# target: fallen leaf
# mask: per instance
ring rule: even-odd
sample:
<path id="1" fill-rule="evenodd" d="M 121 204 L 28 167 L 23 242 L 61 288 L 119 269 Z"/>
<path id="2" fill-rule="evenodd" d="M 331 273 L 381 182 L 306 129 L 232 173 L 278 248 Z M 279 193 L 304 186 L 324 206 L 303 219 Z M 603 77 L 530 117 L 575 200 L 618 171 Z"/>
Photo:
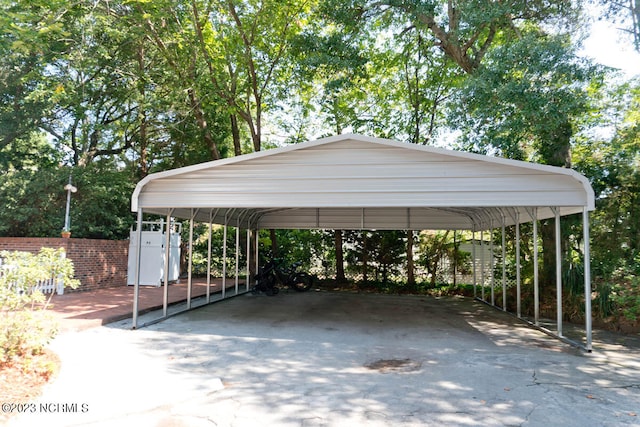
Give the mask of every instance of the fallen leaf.
<path id="1" fill-rule="evenodd" d="M 594 396 L 592 395 L 586 395 L 586 398 L 590 399 L 594 399 Z"/>

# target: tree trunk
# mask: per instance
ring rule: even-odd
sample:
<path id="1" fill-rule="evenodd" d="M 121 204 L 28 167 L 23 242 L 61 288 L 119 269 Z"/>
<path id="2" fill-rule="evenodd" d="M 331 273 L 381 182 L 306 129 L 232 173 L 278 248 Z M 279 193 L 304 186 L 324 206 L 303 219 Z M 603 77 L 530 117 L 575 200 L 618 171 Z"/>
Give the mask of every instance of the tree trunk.
<path id="1" fill-rule="evenodd" d="M 556 269 L 555 271 L 556 261 L 555 228 L 554 219 L 549 219 L 540 222 L 540 232 L 542 243 L 542 269 L 540 277 L 540 290 L 542 295 L 542 290 L 552 288 L 555 283 Z M 550 291 L 547 295 L 553 295 Z"/>
<path id="2" fill-rule="evenodd" d="M 220 159 L 220 155 L 218 150 L 217 145 L 213 139 L 211 134 L 199 100 L 196 95 L 194 89 L 189 89 L 188 93 L 192 109 L 196 119 L 197 124 L 201 131 L 207 147 L 209 147 L 212 159 L 212 160 L 216 160 Z"/>
<path id="3" fill-rule="evenodd" d="M 230 114 L 230 119 L 232 136 L 234 148 L 234 153 L 236 157 L 242 155 L 239 126 L 238 125 L 238 120 L 236 114 Z"/>
<path id="4" fill-rule="evenodd" d="M 148 149 L 148 142 L 147 129 L 148 123 L 146 110 L 142 107 L 141 107 L 138 114 L 139 126 L 139 151 L 140 155 L 139 162 L 140 178 L 144 178 L 149 174 Z M 144 47 L 140 46 L 138 50 L 138 71 L 141 77 L 143 76 L 145 71 L 144 62 L 145 54 Z M 144 102 L 146 95 L 144 79 L 140 79 L 139 90 L 140 96 Z"/>
<path id="5" fill-rule="evenodd" d="M 344 268 L 344 262 L 343 239 L 343 234 L 342 230 L 335 230 L 334 233 L 335 257 L 336 259 L 336 275 L 335 279 L 338 283 L 347 281 L 346 280 Z"/>
<path id="6" fill-rule="evenodd" d="M 407 285 L 412 288 L 416 285 L 415 278 L 413 252 L 414 238 L 414 234 L 412 230 L 407 230 L 407 246 L 406 250 L 407 264 Z"/>
<path id="7" fill-rule="evenodd" d="M 545 162 L 550 165 L 560 167 L 571 168 L 572 164 L 571 160 L 570 141 L 573 133 L 573 129 L 568 118 L 556 127 L 550 130 L 547 135 L 541 135 L 544 142 L 540 149 L 541 153 Z M 542 269 L 540 277 L 540 283 L 541 295 L 543 295 L 542 290 L 553 286 L 555 282 L 556 249 L 555 244 L 555 227 L 554 220 L 550 219 L 541 222 L 540 232 L 542 243 Z"/>

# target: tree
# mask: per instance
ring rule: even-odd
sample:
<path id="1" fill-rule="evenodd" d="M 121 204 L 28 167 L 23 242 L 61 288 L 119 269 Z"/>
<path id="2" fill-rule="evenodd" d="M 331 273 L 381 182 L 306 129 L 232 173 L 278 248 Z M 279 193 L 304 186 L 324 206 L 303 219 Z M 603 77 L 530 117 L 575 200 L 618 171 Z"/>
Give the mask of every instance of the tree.
<path id="1" fill-rule="evenodd" d="M 429 33 L 440 49 L 466 73 L 471 74 L 479 68 L 491 47 L 507 38 L 518 37 L 523 25 L 546 23 L 571 23 L 577 16 L 578 10 L 570 0 L 549 1 L 542 0 L 502 2 L 497 3 L 490 0 L 471 1 L 467 0 L 429 0 L 425 1 L 369 0 L 331 0 L 326 3 L 325 10 L 341 22 L 351 22 L 353 27 L 362 26 L 362 21 L 372 17 L 383 16 L 387 19 L 404 22 Z"/>
<path id="2" fill-rule="evenodd" d="M 387 284 L 391 282 L 390 277 L 399 270 L 405 254 L 406 244 L 404 241 L 404 232 L 396 231 L 351 231 L 346 233 L 347 245 L 346 257 L 351 268 L 362 274 L 362 282 L 366 284 L 369 280 L 370 276 L 370 271 L 372 268 L 375 276 L 375 281 Z"/>
<path id="3" fill-rule="evenodd" d="M 48 141 L 45 133 L 32 132 L 33 133 L 14 138 L 3 147 L 0 147 L 0 169 L 8 173 L 28 169 L 32 170 L 49 169 L 56 167 L 62 160 L 62 155 Z"/>
<path id="4" fill-rule="evenodd" d="M 306 30 L 294 39 L 291 51 L 291 58 L 295 64 L 295 73 L 296 83 L 291 93 L 299 98 L 304 113 L 309 116 L 309 110 L 320 113 L 320 117 L 314 116 L 315 121 L 320 123 L 333 134 L 341 134 L 347 129 L 358 130 L 366 120 L 367 109 L 364 105 L 367 93 L 370 89 L 367 68 L 368 58 L 365 41 L 355 40 L 345 35 L 342 27 L 334 27 L 321 14 L 314 16 Z"/>
<path id="5" fill-rule="evenodd" d="M 223 1 L 210 2 L 210 8 L 200 6 L 195 0 L 191 2 L 193 14 L 193 22 L 199 42 L 199 47 L 207 66 L 209 80 L 218 94 L 228 104 L 232 125 L 237 115 L 246 123 L 250 132 L 254 151 L 260 151 L 262 144 L 263 114 L 266 109 L 274 107 L 278 101 L 275 97 L 274 84 L 286 81 L 288 68 L 283 66 L 284 59 L 287 54 L 293 37 L 301 32 L 315 3 L 313 0 L 289 0 L 284 2 L 279 0 Z M 236 154 L 240 154 L 238 142 L 235 140 Z M 233 133 L 237 138 L 237 129 Z"/>
<path id="6" fill-rule="evenodd" d="M 522 38 L 510 44 L 497 47 L 487 55 L 484 65 L 466 81 L 459 98 L 460 102 L 452 111 L 451 120 L 463 133 L 463 146 L 466 150 L 484 153 L 492 153 L 505 157 L 571 168 L 571 148 L 575 133 L 583 117 L 590 112 L 590 94 L 596 90 L 601 78 L 599 70 L 588 63 L 576 57 L 567 39 L 560 36 L 547 36 L 542 38 L 535 31 L 534 34 L 523 34 Z M 553 220 L 542 221 L 543 263 L 542 284 L 552 285 L 555 275 L 555 249 Z"/>
<path id="7" fill-rule="evenodd" d="M 43 81 L 48 71 L 47 66 L 63 57 L 69 49 L 65 24 L 71 14 L 62 14 L 56 13 L 67 3 L 62 1 L 11 1 L 0 2 L 0 79 L 0 150 L 17 139 L 26 139 L 39 128 L 45 128 L 46 118 L 50 116 L 52 103 L 51 98 L 56 91 L 47 90 L 43 97 Z"/>
<path id="8" fill-rule="evenodd" d="M 617 115 L 603 108 L 605 119 L 611 120 L 615 130 L 611 138 L 587 139 L 580 140 L 576 147 L 576 168 L 589 177 L 596 195 L 597 210 L 593 213 L 592 239 L 599 243 L 592 248 L 594 275 L 607 279 L 620 274 L 640 274 L 639 264 L 640 256 L 640 182 L 640 166 L 638 162 L 640 155 L 640 86 L 636 82 L 622 84 L 614 89 L 604 101 L 610 105 L 616 105 Z"/>
<path id="9" fill-rule="evenodd" d="M 586 62 L 577 58 L 565 37 L 547 36 L 541 39 L 538 34 L 527 34 L 516 42 L 498 47 L 488 55 L 485 65 L 466 81 L 458 96 L 458 101 L 449 118 L 463 133 L 463 147 L 468 150 L 484 153 L 492 152 L 504 157 L 522 160 L 532 160 L 556 166 L 571 167 L 570 149 L 576 123 L 589 109 L 589 96 L 588 89 L 591 81 L 598 77 L 597 70 Z"/>
<path id="10" fill-rule="evenodd" d="M 130 198 L 134 185 L 128 172 L 115 171 L 108 165 L 92 165 L 82 168 L 66 169 L 27 169 L 10 172 L 0 177 L 0 199 L 6 202 L 0 207 L 0 235 L 16 237 L 52 237 L 59 236 L 64 224 L 66 196 L 63 188 L 72 173 L 74 185 L 78 188 L 71 201 L 71 228 L 75 237 L 111 239 L 127 239 L 134 218 L 129 210 Z"/>
<path id="11" fill-rule="evenodd" d="M 211 98 L 206 106 L 202 97 L 206 97 L 207 87 L 203 77 L 204 70 L 197 40 L 197 31 L 192 22 L 193 18 L 190 5 L 186 1 L 179 3 L 168 1 L 149 2 L 145 1 L 131 1 L 133 9 L 128 16 L 133 25 L 143 28 L 147 39 L 154 46 L 158 53 L 157 57 L 163 65 L 155 82 L 160 83 L 165 90 L 171 87 L 170 96 L 174 121 L 182 125 L 187 121 L 195 121 L 199 132 L 199 138 L 209 150 L 209 160 L 221 159 L 220 141 L 214 134 L 210 123 L 217 120 L 209 114 L 218 112 L 219 98 Z M 180 132 L 184 127 L 172 128 Z M 178 134 L 173 132 L 174 137 Z"/>
<path id="12" fill-rule="evenodd" d="M 640 1 L 636 0 L 599 0 L 594 3 L 600 3 L 604 8 L 604 17 L 610 20 L 615 24 L 620 25 L 619 29 L 622 33 L 631 37 L 635 50 L 640 52 Z"/>
<path id="13" fill-rule="evenodd" d="M 421 232 L 419 238 L 419 263 L 425 267 L 430 278 L 430 287 L 436 286 L 441 267 L 442 261 L 446 258 L 455 259 L 455 253 L 456 249 L 454 243 L 451 232 L 449 230 L 440 232 L 426 231 Z"/>

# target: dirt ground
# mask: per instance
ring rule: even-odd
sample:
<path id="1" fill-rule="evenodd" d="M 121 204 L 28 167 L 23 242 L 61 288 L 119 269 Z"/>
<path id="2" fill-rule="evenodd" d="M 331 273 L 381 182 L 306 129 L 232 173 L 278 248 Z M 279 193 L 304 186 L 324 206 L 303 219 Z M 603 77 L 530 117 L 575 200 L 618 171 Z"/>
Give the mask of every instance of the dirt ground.
<path id="1" fill-rule="evenodd" d="M 0 395 L 3 399 L 2 403 L 9 402 L 13 404 L 24 403 L 31 401 L 40 395 L 44 386 L 50 381 L 54 381 L 59 370 L 61 361 L 56 353 L 47 350 L 41 354 L 31 356 L 29 360 L 20 360 L 6 365 L 0 368 Z M 11 411 L 2 411 L 0 414 L 0 423 L 5 422 L 15 412 Z"/>

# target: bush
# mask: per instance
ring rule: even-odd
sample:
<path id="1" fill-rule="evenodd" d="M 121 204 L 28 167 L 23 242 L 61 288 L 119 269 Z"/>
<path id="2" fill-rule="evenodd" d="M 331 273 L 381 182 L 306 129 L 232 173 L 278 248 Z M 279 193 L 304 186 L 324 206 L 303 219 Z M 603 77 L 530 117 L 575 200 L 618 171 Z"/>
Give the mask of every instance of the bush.
<path id="1" fill-rule="evenodd" d="M 637 322 L 640 317 L 640 279 L 634 276 L 620 279 L 618 282 L 610 287 L 610 293 L 609 297 L 614 305 L 625 319 L 630 322 Z"/>
<path id="2" fill-rule="evenodd" d="M 38 254 L 23 252 L 0 252 L 0 257 L 3 261 L 0 267 L 0 365 L 7 364 L 17 357 L 28 357 L 42 352 L 45 346 L 56 334 L 57 328 L 46 310 L 53 294 L 47 299 L 37 287 L 38 282 L 52 279 L 61 282 L 61 286 L 75 288 L 80 283 L 73 278 L 74 270 L 72 261 L 64 257 L 64 251 L 60 249 L 42 248 Z"/>

